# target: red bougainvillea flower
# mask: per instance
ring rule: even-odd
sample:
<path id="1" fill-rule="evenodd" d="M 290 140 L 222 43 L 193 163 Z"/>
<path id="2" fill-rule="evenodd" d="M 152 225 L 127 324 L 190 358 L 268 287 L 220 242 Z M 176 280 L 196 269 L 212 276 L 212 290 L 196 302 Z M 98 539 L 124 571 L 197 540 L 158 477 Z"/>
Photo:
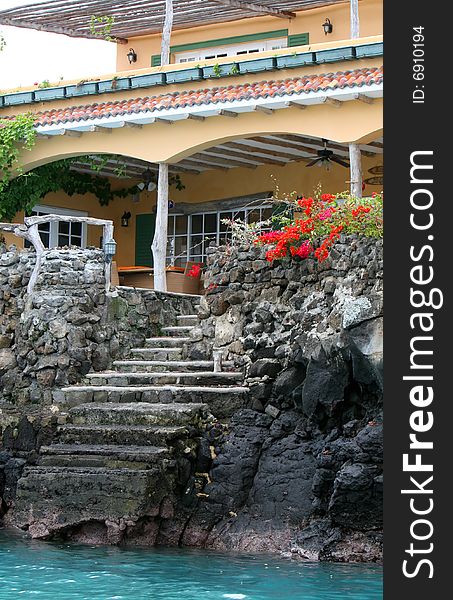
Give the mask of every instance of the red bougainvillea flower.
<path id="1" fill-rule="evenodd" d="M 309 241 L 305 240 L 299 248 L 297 248 L 293 246 L 291 246 L 290 251 L 292 256 L 297 256 L 303 259 L 308 258 L 313 251 L 313 249 Z"/>
<path id="2" fill-rule="evenodd" d="M 357 208 L 352 210 L 352 216 L 356 218 L 361 216 L 361 215 L 369 213 L 371 209 L 370 207 L 366 207 L 362 205 L 359 205 Z"/>
<path id="3" fill-rule="evenodd" d="M 336 198 L 335 197 L 333 194 L 322 194 L 321 196 L 321 200 L 325 202 L 328 201 L 330 201 Z"/>
<path id="4" fill-rule="evenodd" d="M 327 259 L 333 245 L 338 239 L 341 232 L 365 235 L 369 237 L 382 237 L 382 209 L 383 193 L 372 193 L 373 201 L 355 198 L 343 193 L 338 195 L 326 194 L 314 197 L 297 196 L 293 204 L 294 213 L 298 216 L 290 225 L 285 225 L 278 231 L 272 231 L 256 236 L 254 243 L 269 246 L 266 253 L 266 259 L 270 262 L 290 256 L 303 259 L 313 255 L 321 262 Z M 315 251 L 312 243 L 316 240 L 317 247 Z"/>
<path id="5" fill-rule="evenodd" d="M 197 278 L 200 276 L 201 270 L 201 265 L 199 264 L 193 264 L 191 268 L 187 274 L 187 276 L 193 278 Z"/>
<path id="6" fill-rule="evenodd" d="M 319 212 L 318 218 L 322 221 L 329 219 L 332 215 L 334 211 L 334 209 L 332 208 L 328 208 L 326 209 L 320 213 Z"/>
<path id="7" fill-rule="evenodd" d="M 309 216 L 312 210 L 314 202 L 314 199 L 310 197 L 311 198 L 307 198 L 303 197 L 298 199 L 297 203 L 300 208 L 303 209 L 304 213 L 308 216 Z"/>

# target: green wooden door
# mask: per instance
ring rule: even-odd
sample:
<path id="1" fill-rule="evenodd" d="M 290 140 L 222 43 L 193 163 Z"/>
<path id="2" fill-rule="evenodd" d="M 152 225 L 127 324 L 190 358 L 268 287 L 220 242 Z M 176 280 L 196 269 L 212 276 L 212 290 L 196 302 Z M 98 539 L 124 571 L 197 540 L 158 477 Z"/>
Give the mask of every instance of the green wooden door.
<path id="1" fill-rule="evenodd" d="M 153 267 L 153 258 L 151 248 L 155 230 L 155 221 L 156 217 L 155 214 L 141 214 L 136 216 L 136 228 L 135 251 L 135 266 L 146 266 Z"/>

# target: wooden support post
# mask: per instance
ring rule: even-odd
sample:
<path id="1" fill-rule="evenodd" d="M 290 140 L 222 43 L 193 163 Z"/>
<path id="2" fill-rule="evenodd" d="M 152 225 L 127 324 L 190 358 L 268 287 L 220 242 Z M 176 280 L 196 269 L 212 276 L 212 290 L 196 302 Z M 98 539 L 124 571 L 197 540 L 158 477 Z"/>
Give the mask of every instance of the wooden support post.
<path id="1" fill-rule="evenodd" d="M 350 0 L 350 38 L 353 39 L 358 38 L 360 34 L 359 11 L 358 0 Z"/>
<path id="2" fill-rule="evenodd" d="M 105 289 L 107 293 L 110 292 L 111 284 L 111 273 L 113 256 L 109 261 L 105 261 L 104 275 L 105 277 Z M 113 222 L 104 224 L 103 229 L 103 241 L 104 245 L 107 241 L 113 240 L 113 235 L 114 229 Z"/>
<path id="3" fill-rule="evenodd" d="M 164 163 L 159 163 L 157 199 L 157 211 L 155 227 L 155 233 L 152 245 L 152 250 L 154 262 L 154 289 L 160 291 L 167 291 L 166 278 L 166 253 L 167 239 L 168 217 L 168 164 Z"/>
<path id="4" fill-rule="evenodd" d="M 173 0 L 166 0 L 165 4 L 166 6 L 165 19 L 162 33 L 161 52 L 161 66 L 169 65 L 170 59 L 170 44 L 173 22 Z"/>
<path id="5" fill-rule="evenodd" d="M 155 233 L 151 249 L 152 249 L 154 266 L 154 289 L 160 291 L 167 291 L 166 278 L 166 253 L 168 221 L 168 164 L 160 162 L 158 174 L 157 205 L 157 211 L 155 227 Z M 166 0 L 166 9 L 164 25 L 162 34 L 161 51 L 161 66 L 169 65 L 170 59 L 170 44 L 173 21 L 173 0 Z"/>
<path id="6" fill-rule="evenodd" d="M 362 175 L 361 152 L 358 144 L 350 143 L 349 146 L 350 168 L 350 189 L 351 195 L 360 198 L 362 197 Z"/>

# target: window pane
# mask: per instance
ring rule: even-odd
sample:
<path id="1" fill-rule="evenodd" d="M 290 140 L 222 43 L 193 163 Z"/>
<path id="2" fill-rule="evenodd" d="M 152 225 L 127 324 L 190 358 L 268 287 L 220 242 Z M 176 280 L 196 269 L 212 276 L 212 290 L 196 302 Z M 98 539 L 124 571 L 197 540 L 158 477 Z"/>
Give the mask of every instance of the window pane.
<path id="1" fill-rule="evenodd" d="M 71 235 L 73 235 L 81 237 L 82 233 L 82 223 L 72 222 L 71 225 Z"/>
<path id="2" fill-rule="evenodd" d="M 46 248 L 49 248 L 50 246 L 50 234 L 48 233 L 40 233 L 40 236 L 43 243 Z"/>
<path id="3" fill-rule="evenodd" d="M 175 257 L 179 257 L 178 260 L 182 258 L 186 259 L 187 257 L 187 237 L 183 236 L 185 237 L 176 237 L 175 240 Z"/>
<path id="4" fill-rule="evenodd" d="M 58 238 L 58 246 L 60 247 L 69 245 L 69 235 L 59 235 Z"/>
<path id="5" fill-rule="evenodd" d="M 70 244 L 73 246 L 81 247 L 82 245 L 82 240 L 80 236 L 71 236 L 70 240 Z"/>
<path id="6" fill-rule="evenodd" d="M 69 235 L 70 229 L 70 223 L 68 222 L 59 222 L 58 224 L 59 232 L 60 234 Z"/>
<path id="7" fill-rule="evenodd" d="M 202 252 L 202 236 L 198 235 L 196 236 L 191 236 L 190 249 L 190 255 L 192 256 L 195 254 L 201 254 Z"/>
<path id="8" fill-rule="evenodd" d="M 192 225 L 191 229 L 192 233 L 202 233 L 203 229 L 203 215 L 193 215 L 192 218 Z"/>
<path id="9" fill-rule="evenodd" d="M 258 222 L 261 220 L 261 213 L 260 209 L 254 209 L 248 213 L 248 223 L 250 224 Z"/>
<path id="10" fill-rule="evenodd" d="M 226 232 L 229 228 L 229 226 L 221 221 L 225 219 L 231 220 L 232 218 L 232 213 L 230 212 L 224 212 L 219 214 L 221 215 L 219 216 L 220 220 L 220 232 Z"/>
<path id="11" fill-rule="evenodd" d="M 176 234 L 182 234 L 187 232 L 187 220 L 188 220 L 186 215 L 181 215 L 175 217 L 176 222 L 175 229 Z"/>
<path id="12" fill-rule="evenodd" d="M 245 219 L 245 211 L 235 211 L 232 216 L 233 220 L 239 220 L 244 221 Z"/>
<path id="13" fill-rule="evenodd" d="M 205 224 L 204 229 L 205 233 L 215 233 L 217 230 L 217 215 L 216 213 L 214 214 L 206 214 L 205 217 Z"/>

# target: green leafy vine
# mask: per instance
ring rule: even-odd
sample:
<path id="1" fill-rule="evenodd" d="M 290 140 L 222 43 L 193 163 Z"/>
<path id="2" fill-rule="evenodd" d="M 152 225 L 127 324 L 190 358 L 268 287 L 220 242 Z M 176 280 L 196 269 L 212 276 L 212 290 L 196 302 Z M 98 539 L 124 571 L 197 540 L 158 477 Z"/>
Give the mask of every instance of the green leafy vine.
<path id="1" fill-rule="evenodd" d="M 82 173 L 73 169 L 74 164 L 80 162 L 89 163 L 93 171 L 102 170 L 103 161 L 97 162 L 91 156 L 71 158 L 43 165 L 27 173 L 20 175 L 14 179 L 10 180 L 4 188 L 0 190 L 0 220 L 12 220 L 18 211 L 30 212 L 48 193 L 61 191 L 70 196 L 77 195 L 93 194 L 102 206 L 106 206 L 116 198 L 124 198 L 139 192 L 139 188 L 135 185 L 118 189 L 112 189 L 110 179 L 96 174 Z M 175 185 L 177 190 L 185 189 L 178 174 L 169 177 L 169 185 Z"/>
<path id="2" fill-rule="evenodd" d="M 9 186 L 9 182 L 15 169 L 20 173 L 20 168 L 18 168 L 18 162 L 19 156 L 22 150 L 31 150 L 35 143 L 36 137 L 36 131 L 34 127 L 35 117 L 29 114 L 18 115 L 13 119 L 0 119 L 0 195 Z M 1 199 L 0 204 L 0 215 L 1 213 Z"/>

